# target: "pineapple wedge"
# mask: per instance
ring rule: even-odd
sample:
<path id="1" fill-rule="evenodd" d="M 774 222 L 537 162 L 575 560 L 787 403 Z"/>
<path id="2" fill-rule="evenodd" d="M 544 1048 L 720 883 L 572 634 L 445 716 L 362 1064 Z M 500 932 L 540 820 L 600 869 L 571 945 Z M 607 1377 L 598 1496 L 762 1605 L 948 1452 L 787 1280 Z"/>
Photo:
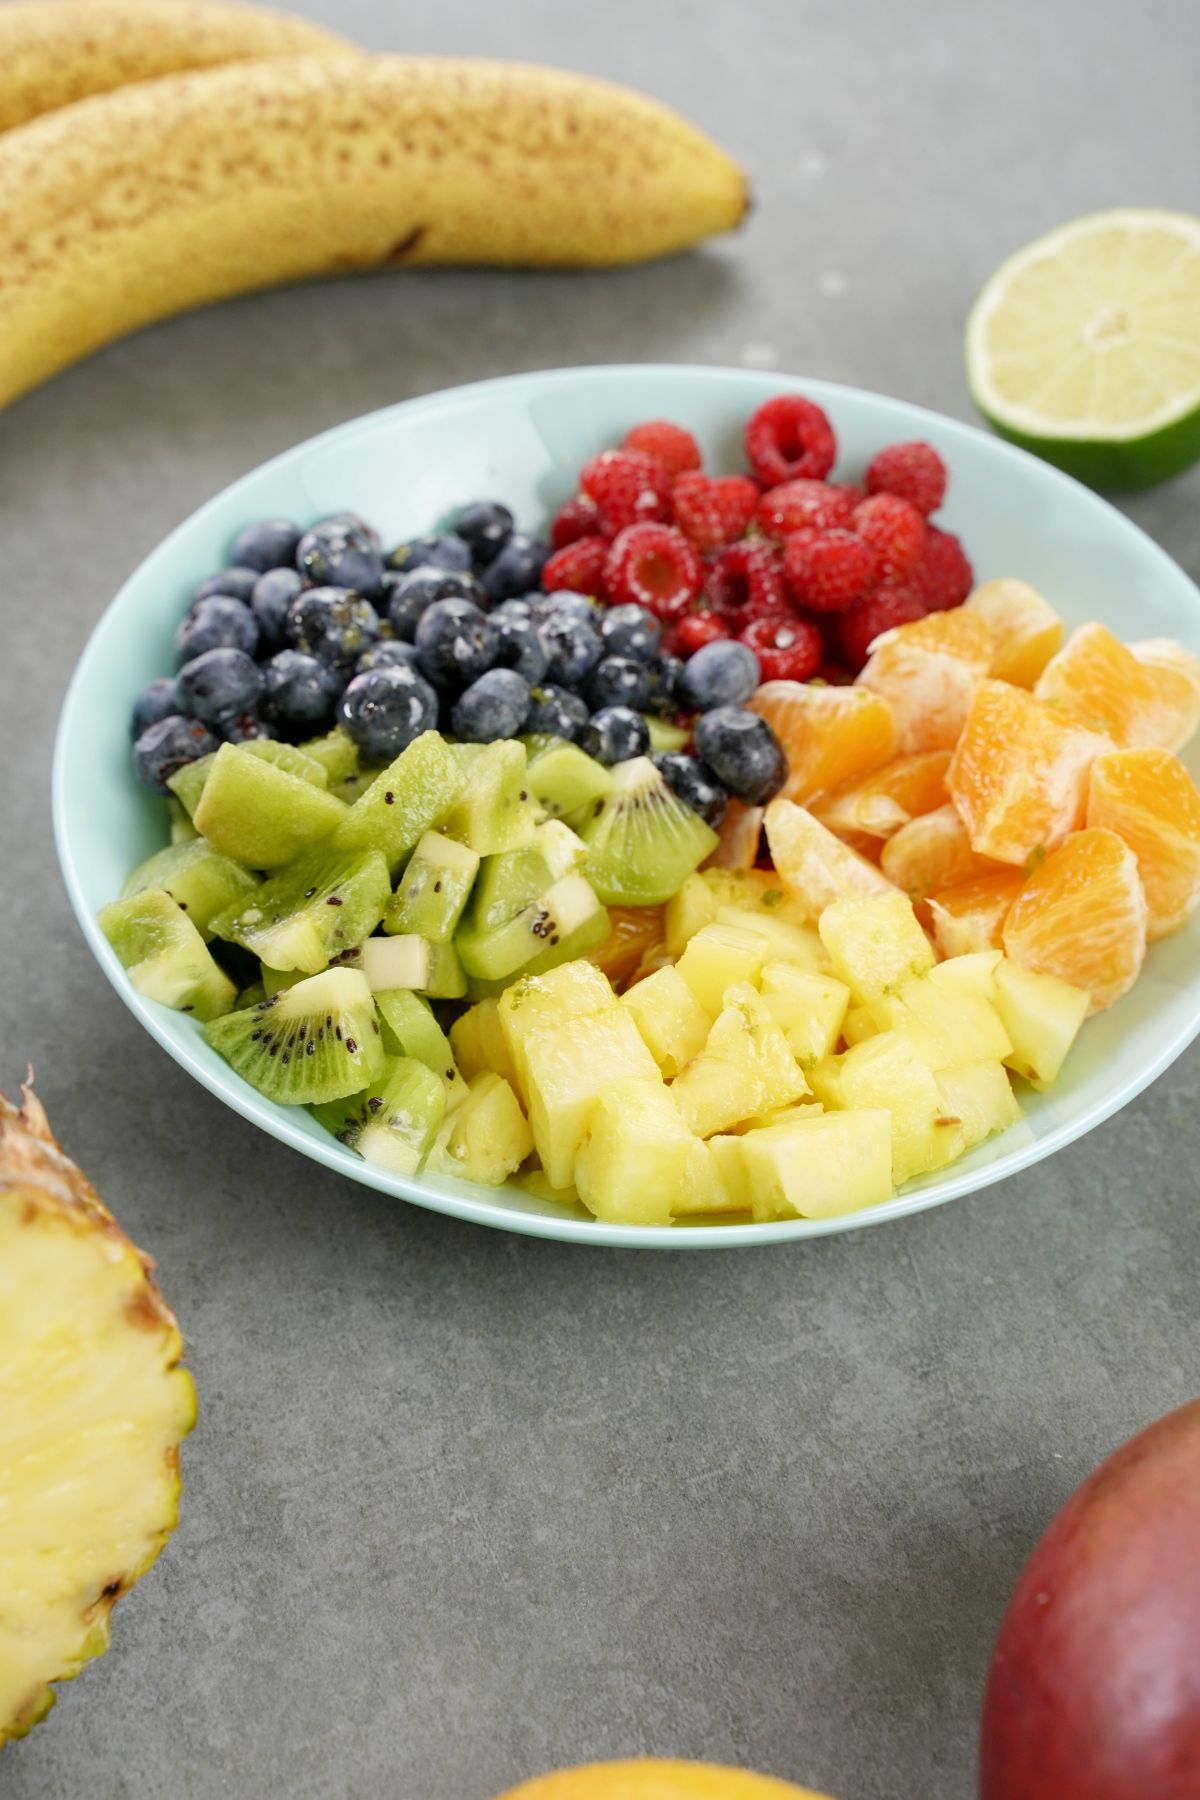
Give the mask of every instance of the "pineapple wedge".
<path id="1" fill-rule="evenodd" d="M 575 1181 L 582 1201 L 598 1218 L 614 1223 L 645 1225 L 669 1225 L 675 1210 L 689 1193 L 693 1149 L 698 1140 L 683 1121 L 667 1087 L 635 1078 L 609 1082 L 591 1110 L 586 1136 L 575 1163 Z"/>
<path id="2" fill-rule="evenodd" d="M 900 892 L 835 901 L 822 912 L 818 925 L 821 939 L 831 957 L 833 974 L 847 985 L 856 1001 L 871 1003 L 894 989 L 908 977 L 925 973 L 934 966 L 934 952 L 916 918 L 910 901 Z"/>
<path id="3" fill-rule="evenodd" d="M 465 1097 L 447 1118 L 425 1165 L 427 1172 L 444 1174 L 490 1186 L 501 1186 L 531 1154 L 534 1148 L 531 1130 L 509 1082 L 493 1071 L 476 1075 L 466 1086 Z"/>
<path id="4" fill-rule="evenodd" d="M 1006 1129 L 1021 1120 L 1022 1114 L 1005 1067 L 999 1061 L 982 1061 L 941 1071 L 935 1078 L 945 1114 L 957 1120 L 961 1133 L 961 1148 L 965 1152 L 995 1133 Z"/>
<path id="5" fill-rule="evenodd" d="M 1049 1087 L 1057 1078 L 1066 1056 L 1089 1010 L 1089 995 L 1054 976 L 1033 971 L 1005 958 L 995 968 L 996 1011 L 1010 1038 L 1012 1051 L 1004 1059 L 1010 1068 L 1041 1090 Z"/>
<path id="6" fill-rule="evenodd" d="M 770 954 L 770 943 L 756 931 L 728 925 L 713 924 L 704 927 L 690 940 L 675 967 L 711 1020 L 721 1011 L 727 989 L 739 983 L 755 984 Z"/>
<path id="7" fill-rule="evenodd" d="M 672 1078 L 703 1049 L 712 1021 L 675 965 L 667 965 L 637 983 L 622 996 L 621 1003 L 630 1014 L 655 1061 L 665 1077 Z"/>
<path id="8" fill-rule="evenodd" d="M 879 1030 L 900 1030 L 908 1036 L 933 1072 L 987 1060 L 1001 1061 L 1012 1052 L 1013 1045 L 994 1006 L 967 983 L 957 986 L 947 981 L 935 981 L 936 969 L 928 976 L 902 981 L 897 992 L 884 996 L 866 1008 Z"/>
<path id="9" fill-rule="evenodd" d="M 784 1036 L 760 994 L 748 983 L 735 984 L 726 991 L 726 1004 L 708 1034 L 704 1050 L 683 1070 L 672 1085 L 671 1094 L 687 1124 L 699 1137 L 706 1138 L 791 1103 L 808 1092 L 808 1086 Z"/>
<path id="10" fill-rule="evenodd" d="M 861 1109 L 853 1112 L 814 1114 L 774 1126 L 753 1130 L 736 1140 L 754 1220 L 831 1217 L 881 1203 L 892 1195 L 892 1118 L 887 1109 Z"/>
<path id="11" fill-rule="evenodd" d="M 947 1115 L 937 1083 L 912 1040 L 900 1031 L 890 1030 L 864 1040 L 840 1056 L 833 1057 L 813 1068 L 809 1077 L 813 1091 L 829 1110 L 854 1113 L 861 1109 L 884 1109 L 891 1115 L 894 1180 L 898 1186 L 918 1174 L 939 1169 L 962 1152 L 964 1136 L 955 1116 Z"/>
<path id="12" fill-rule="evenodd" d="M 787 1039 L 792 1053 L 803 1068 L 823 1059 L 834 1051 L 845 1021 L 850 997 L 848 988 L 837 980 L 784 961 L 770 961 L 763 967 L 760 980 L 762 997 Z"/>

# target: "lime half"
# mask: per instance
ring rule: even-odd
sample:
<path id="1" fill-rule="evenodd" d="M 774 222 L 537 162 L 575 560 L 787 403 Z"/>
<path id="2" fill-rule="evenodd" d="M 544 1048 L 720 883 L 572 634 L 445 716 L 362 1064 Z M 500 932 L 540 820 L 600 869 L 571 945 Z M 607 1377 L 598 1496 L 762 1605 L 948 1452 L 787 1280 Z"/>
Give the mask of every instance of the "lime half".
<path id="1" fill-rule="evenodd" d="M 997 431 L 1099 489 L 1147 488 L 1200 461 L 1200 217 L 1166 211 L 1120 209 L 1076 219 L 1030 244 L 1008 259 L 987 282 L 973 306 L 966 329 L 967 377 L 973 401 Z"/>

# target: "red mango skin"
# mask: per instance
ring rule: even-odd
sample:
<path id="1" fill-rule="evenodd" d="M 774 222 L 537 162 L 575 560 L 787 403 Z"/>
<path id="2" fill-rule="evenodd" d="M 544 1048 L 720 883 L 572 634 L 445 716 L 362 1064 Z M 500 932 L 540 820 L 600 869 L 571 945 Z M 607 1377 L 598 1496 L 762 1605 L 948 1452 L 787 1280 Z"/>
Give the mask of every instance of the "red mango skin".
<path id="1" fill-rule="evenodd" d="M 1010 1601 L 995 1646 L 984 1701 L 980 1765 L 980 1800 L 1200 1800 L 1200 1399 L 1166 1416 L 1118 1449 L 1066 1502 L 1033 1552 Z"/>

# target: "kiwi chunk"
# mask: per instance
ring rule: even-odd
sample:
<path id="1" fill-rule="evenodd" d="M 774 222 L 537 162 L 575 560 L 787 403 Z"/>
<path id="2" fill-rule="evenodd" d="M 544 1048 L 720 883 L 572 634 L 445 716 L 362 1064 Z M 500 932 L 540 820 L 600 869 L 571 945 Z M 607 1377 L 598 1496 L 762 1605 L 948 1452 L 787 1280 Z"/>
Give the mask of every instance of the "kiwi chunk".
<path id="1" fill-rule="evenodd" d="M 391 1053 L 413 1057 L 448 1081 L 452 1081 L 457 1073 L 454 1054 L 449 1040 L 434 1016 L 427 1000 L 406 989 L 376 991 L 374 995 L 375 1004 L 382 1022 L 385 1048 Z"/>
<path id="2" fill-rule="evenodd" d="M 432 999 L 454 1000 L 463 998 L 467 992 L 467 978 L 455 944 L 430 945 L 430 973 L 423 991 Z"/>
<path id="3" fill-rule="evenodd" d="M 405 869 L 397 891 L 389 903 L 384 916 L 384 930 L 391 934 L 417 933 L 432 942 L 445 943 L 452 938 L 472 890 L 481 861 L 478 853 L 439 832 L 431 831 L 422 835 Z"/>
<path id="4" fill-rule="evenodd" d="M 215 914 L 231 904 L 243 899 L 259 885 L 257 877 L 237 863 L 215 850 L 203 839 L 197 836 L 188 841 L 171 845 L 155 853 L 130 874 L 122 891 L 123 897 L 129 897 L 150 888 L 162 888 L 188 916 L 206 941 L 212 936 L 211 921 Z"/>
<path id="5" fill-rule="evenodd" d="M 380 1028 L 366 979 L 358 969 L 334 968 L 308 978 L 254 1006 L 213 1021 L 205 1028 L 208 1042 L 238 1074 L 266 1098 L 281 1104 L 319 1104 L 356 1094 L 380 1078 L 385 1062 Z"/>
<path id="6" fill-rule="evenodd" d="M 298 746 L 305 756 L 321 765 L 324 770 L 329 785 L 340 782 L 359 771 L 359 754 L 357 746 L 339 726 L 323 736 L 308 740 Z"/>
<path id="7" fill-rule="evenodd" d="M 175 795 L 167 795 L 167 810 L 170 844 L 175 845 L 195 841 L 199 835 L 191 821 L 189 812 Z"/>
<path id="8" fill-rule="evenodd" d="M 651 753 L 677 752 L 684 749 L 689 741 L 691 734 L 689 729 L 672 723 L 654 715 L 644 715 L 649 734 Z"/>
<path id="9" fill-rule="evenodd" d="M 188 817 L 193 818 L 209 774 L 215 762 L 217 752 L 213 752 L 184 765 L 168 778 L 168 786 Z"/>
<path id="10" fill-rule="evenodd" d="M 255 754 L 246 746 L 225 744 L 217 751 L 193 816 L 194 825 L 213 847 L 254 869 L 279 869 L 330 835 L 347 816 L 344 805 L 322 789 Z"/>
<path id="11" fill-rule="evenodd" d="M 140 994 L 203 1020 L 212 1020 L 229 1013 L 236 999 L 236 986 L 216 964 L 196 926 L 165 889 L 149 887 L 112 903 L 100 911 L 97 921 Z"/>
<path id="12" fill-rule="evenodd" d="M 588 806 L 609 791 L 612 785 L 612 777 L 608 769 L 568 740 L 551 736 L 533 736 L 522 739 L 528 753 L 528 785 L 534 799 L 542 809 L 553 817 L 562 817 Z"/>
<path id="13" fill-rule="evenodd" d="M 460 762 L 444 739 L 433 730 L 419 736 L 371 782 L 337 830 L 337 848 L 380 850 L 393 873 L 414 849 L 422 835 L 440 822 L 453 807 L 463 789 L 465 779 Z"/>
<path id="14" fill-rule="evenodd" d="M 498 740 L 485 746 L 461 745 L 455 747 L 465 779 L 465 790 L 444 821 L 443 830 L 483 857 L 520 848 L 532 841 L 534 826 L 534 810 L 527 782 L 527 756 L 523 745 L 515 740 Z"/>
<path id="15" fill-rule="evenodd" d="M 468 980 L 468 999 L 474 1003 L 498 997 L 518 977 L 543 975 L 565 963 L 584 957 L 611 934 L 609 913 L 599 904 L 594 913 L 590 914 L 573 930 L 553 941 L 547 940 L 541 949 L 517 971 L 496 979 L 489 979 L 473 976 Z"/>
<path id="16" fill-rule="evenodd" d="M 211 926 L 220 937 L 242 945 L 275 971 L 301 970 L 313 975 L 368 937 L 380 921 L 391 889 L 386 863 L 379 851 L 342 852 L 321 848 L 302 858 L 214 917 Z"/>
<path id="17" fill-rule="evenodd" d="M 443 1081 L 416 1058 L 399 1057 L 388 1060 L 379 1078 L 368 1089 L 341 1102 L 313 1107 L 313 1115 L 343 1143 L 358 1150 L 364 1158 L 401 1175 L 415 1174 L 432 1145 L 446 1111 L 446 1093 Z"/>
<path id="18" fill-rule="evenodd" d="M 607 904 L 658 905 L 667 902 L 686 878 L 717 846 L 717 836 L 698 816 L 675 797 L 649 758 L 642 756 L 617 764 L 612 770 L 613 785 L 609 794 L 596 801 L 577 829 L 589 849 L 588 877 L 600 899 Z"/>
<path id="19" fill-rule="evenodd" d="M 557 950 L 564 940 L 595 919 L 604 920 L 604 911 L 593 889 L 582 875 L 571 872 L 520 909 L 509 921 L 491 926 L 481 922 L 462 928 L 455 943 L 467 975 L 489 980 L 501 979 L 523 969 L 545 950 Z"/>
<path id="20" fill-rule="evenodd" d="M 361 959 L 363 972 L 372 990 L 410 989 L 418 990 L 427 988 L 433 968 L 433 947 L 428 940 L 416 934 L 404 934 L 383 938 L 371 938 L 362 946 Z"/>
<path id="21" fill-rule="evenodd" d="M 327 788 L 329 778 L 322 763 L 297 746 L 267 738 L 244 740 L 237 748 L 321 789 Z M 181 768 L 167 783 L 188 814 L 193 817 L 219 752 L 213 752 Z"/>
<path id="22" fill-rule="evenodd" d="M 303 971 L 295 970 L 279 970 L 262 963 L 260 967 L 261 977 L 262 997 L 270 997 L 295 985 L 306 977 Z"/>

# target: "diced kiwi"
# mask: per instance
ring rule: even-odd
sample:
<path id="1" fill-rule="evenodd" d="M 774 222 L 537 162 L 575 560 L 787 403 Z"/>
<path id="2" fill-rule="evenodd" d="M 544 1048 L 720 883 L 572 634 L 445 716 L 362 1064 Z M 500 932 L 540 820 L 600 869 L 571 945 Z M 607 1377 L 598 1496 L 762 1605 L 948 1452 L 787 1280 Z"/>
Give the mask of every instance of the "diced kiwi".
<path id="1" fill-rule="evenodd" d="M 391 934 L 417 933 L 432 942 L 445 943 L 452 938 L 472 890 L 480 864 L 478 853 L 439 832 L 431 831 L 422 835 L 405 869 L 398 888 L 384 913 L 384 930 Z"/>
<path id="2" fill-rule="evenodd" d="M 340 727 L 335 727 L 325 735 L 305 741 L 299 747 L 306 757 L 319 763 L 325 771 L 328 783 L 332 786 L 359 770 L 359 754 L 357 746 Z"/>
<path id="3" fill-rule="evenodd" d="M 456 1000 L 465 996 L 467 992 L 467 977 L 454 943 L 431 946 L 431 964 L 429 977 L 423 991 L 432 999 Z"/>
<path id="4" fill-rule="evenodd" d="M 168 787 L 187 815 L 193 818 L 209 774 L 215 762 L 217 753 L 213 752 L 184 765 L 168 778 Z"/>
<path id="5" fill-rule="evenodd" d="M 328 786 L 328 775 L 321 762 L 299 747 L 273 739 L 259 738 L 242 741 L 236 748 L 321 789 Z M 218 753 L 214 752 L 184 766 L 169 781 L 169 785 L 187 813 L 193 817 Z"/>
<path id="6" fill-rule="evenodd" d="M 543 975 L 565 963 L 584 957 L 611 934 L 609 913 L 599 905 L 594 914 L 589 915 L 577 928 L 554 942 L 549 942 L 518 971 L 498 979 L 470 978 L 467 985 L 467 996 L 473 1002 L 481 1002 L 500 995 L 517 976 Z"/>
<path id="7" fill-rule="evenodd" d="M 303 971 L 295 970 L 280 970 L 262 963 L 261 974 L 262 997 L 270 997 L 295 985 L 300 981 L 307 978 Z"/>
<path id="8" fill-rule="evenodd" d="M 337 1104 L 314 1106 L 313 1115 L 343 1143 L 357 1150 L 366 1159 L 401 1175 L 415 1174 L 430 1149 L 446 1112 L 446 1093 L 443 1081 L 418 1060 L 406 1056 L 388 1060 L 379 1078 L 365 1091 Z"/>
<path id="9" fill-rule="evenodd" d="M 372 990 L 385 991 L 395 989 L 423 990 L 427 988 L 433 968 L 433 947 L 428 940 L 415 933 L 370 939 L 362 946 L 361 959 L 363 972 Z"/>
<path id="10" fill-rule="evenodd" d="M 170 843 L 174 845 L 195 841 L 199 835 L 191 821 L 190 814 L 179 799 L 173 795 L 167 795 L 167 809 Z"/>
<path id="11" fill-rule="evenodd" d="M 588 816 L 576 826 L 589 851 L 588 878 L 605 904 L 656 905 L 667 902 L 684 880 L 718 844 L 717 836 L 697 815 L 676 798 L 648 757 L 642 756 L 615 765 L 611 792 L 595 802 Z"/>
<path id="12" fill-rule="evenodd" d="M 589 856 L 584 842 L 562 821 L 550 818 L 536 828 L 532 842 L 523 848 L 485 857 L 481 862 L 464 925 L 469 935 L 489 933 L 506 924 L 566 876 L 581 871 Z"/>
<path id="13" fill-rule="evenodd" d="M 613 782 L 609 770 L 568 740 L 551 736 L 532 736 L 521 739 L 528 753 L 528 786 L 535 800 L 546 812 L 555 817 L 563 817 L 589 805 L 609 791 Z"/>
<path id="14" fill-rule="evenodd" d="M 318 1104 L 358 1093 L 380 1077 L 385 1063 L 380 1026 L 365 977 L 358 969 L 334 968 L 308 978 L 250 1008 L 211 1022 L 206 1028 L 207 1040 L 238 1074 L 265 1097 L 282 1104 Z"/>
<path id="15" fill-rule="evenodd" d="M 378 990 L 374 994 L 375 1005 L 382 1021 L 385 1048 L 391 1053 L 413 1057 L 451 1083 L 457 1074 L 454 1054 L 449 1040 L 438 1023 L 427 1001 L 408 989 Z"/>
<path id="16" fill-rule="evenodd" d="M 435 731 L 425 732 L 411 743 L 366 789 L 337 830 L 337 848 L 380 849 L 393 873 L 399 867 L 426 831 L 439 824 L 456 803 L 463 789 L 465 779 L 460 762 L 444 739 Z"/>
<path id="17" fill-rule="evenodd" d="M 328 837 L 348 815 L 343 804 L 315 784 L 291 774 L 243 746 L 226 744 L 218 750 L 193 816 L 195 826 L 214 847 L 254 869 L 278 869 Z"/>
<path id="18" fill-rule="evenodd" d="M 666 720 L 654 715 L 644 715 L 649 734 L 651 752 L 656 753 L 676 752 L 684 749 L 692 735 L 689 729 L 673 724 Z"/>
<path id="19" fill-rule="evenodd" d="M 465 790 L 443 822 L 443 830 L 482 856 L 518 849 L 532 841 L 535 819 L 527 780 L 527 760 L 524 746 L 516 740 L 499 740 L 484 746 L 470 745 L 456 746 L 465 780 Z"/>
<path id="20" fill-rule="evenodd" d="M 220 937 L 243 945 L 274 970 L 298 969 L 313 975 L 368 937 L 380 921 L 391 890 L 386 861 L 378 851 L 340 852 L 322 846 L 271 878 L 249 896 L 232 904 L 212 918 L 212 928 Z"/>
<path id="21" fill-rule="evenodd" d="M 240 990 L 237 994 L 235 1005 L 236 1009 L 241 1010 L 254 1006 L 267 997 L 265 987 L 262 982 L 256 982 Z"/>
<path id="22" fill-rule="evenodd" d="M 236 997 L 235 985 L 216 964 L 196 926 L 163 888 L 148 888 L 107 905 L 98 915 L 98 922 L 136 988 L 144 996 L 205 1021 L 230 1012 Z"/>
<path id="23" fill-rule="evenodd" d="M 171 845 L 157 852 L 135 869 L 126 881 L 121 895 L 128 897 L 150 888 L 163 888 L 189 917 L 204 939 L 211 937 L 210 921 L 217 912 L 243 898 L 258 887 L 258 878 L 239 864 L 215 850 L 202 838 L 195 836 L 189 841 Z"/>
<path id="24" fill-rule="evenodd" d="M 505 923 L 489 927 L 483 924 L 463 926 L 455 942 L 466 973 L 485 980 L 496 980 L 522 970 L 545 950 L 556 950 L 564 940 L 595 920 L 604 918 L 603 909 L 588 881 L 576 872 L 561 878 Z"/>

